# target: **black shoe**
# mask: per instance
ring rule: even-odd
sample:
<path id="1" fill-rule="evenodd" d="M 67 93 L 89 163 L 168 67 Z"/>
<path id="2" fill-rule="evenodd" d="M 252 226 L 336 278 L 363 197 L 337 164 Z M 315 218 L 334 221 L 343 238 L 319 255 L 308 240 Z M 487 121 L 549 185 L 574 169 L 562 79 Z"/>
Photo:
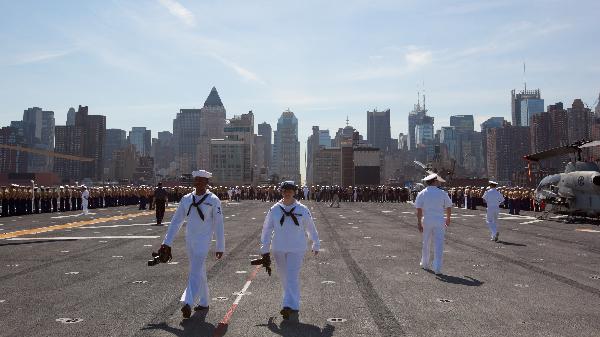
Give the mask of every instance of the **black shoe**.
<path id="1" fill-rule="evenodd" d="M 185 304 L 181 309 L 182 314 L 183 318 L 185 318 L 186 319 L 191 317 L 191 308 L 189 304 Z"/>
<path id="2" fill-rule="evenodd" d="M 194 311 L 198 311 L 207 310 L 209 309 L 209 306 L 203 306 L 199 305 L 195 307 L 194 306 Z"/>
<path id="3" fill-rule="evenodd" d="M 288 307 L 284 307 L 280 312 L 284 320 L 288 320 L 292 311 L 292 309 Z"/>

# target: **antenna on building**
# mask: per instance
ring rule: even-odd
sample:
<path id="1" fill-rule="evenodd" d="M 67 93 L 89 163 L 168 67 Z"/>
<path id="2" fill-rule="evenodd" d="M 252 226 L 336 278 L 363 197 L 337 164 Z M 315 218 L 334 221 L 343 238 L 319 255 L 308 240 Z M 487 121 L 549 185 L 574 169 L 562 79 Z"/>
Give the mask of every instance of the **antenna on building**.
<path id="1" fill-rule="evenodd" d="M 347 114 L 346 125 L 347 126 L 349 126 L 349 118 Z"/>
<path id="2" fill-rule="evenodd" d="M 425 112 L 426 108 L 426 92 L 424 79 L 422 83 L 423 85 L 423 93 L 424 91 L 423 98 L 423 109 Z"/>
<path id="3" fill-rule="evenodd" d="M 524 89 L 525 93 L 527 91 L 526 86 L 526 64 L 524 61 L 523 66 L 523 77 L 524 85 Z"/>

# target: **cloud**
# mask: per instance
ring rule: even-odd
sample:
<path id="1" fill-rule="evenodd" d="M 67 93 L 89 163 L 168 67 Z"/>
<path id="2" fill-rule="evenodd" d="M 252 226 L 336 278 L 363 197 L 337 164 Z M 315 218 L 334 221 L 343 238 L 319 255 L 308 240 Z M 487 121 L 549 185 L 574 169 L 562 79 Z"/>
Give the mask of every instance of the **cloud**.
<path id="1" fill-rule="evenodd" d="M 353 72 L 348 76 L 350 80 L 364 80 L 401 77 L 427 66 L 433 62 L 433 52 L 416 46 L 399 47 L 393 46 L 388 46 L 381 50 L 389 54 L 387 58 L 385 56 L 369 57 L 372 62 L 377 64 Z M 398 53 L 402 54 L 403 64 L 395 64 L 391 63 L 385 64 L 386 59 L 396 60 Z"/>
<path id="2" fill-rule="evenodd" d="M 35 52 L 18 56 L 16 58 L 12 64 L 15 65 L 20 65 L 36 63 L 46 61 L 53 59 L 62 57 L 71 54 L 78 49 L 69 49 L 71 50 L 55 51 L 45 51 Z"/>
<path id="3" fill-rule="evenodd" d="M 188 26 L 193 27 L 196 25 L 196 19 L 193 13 L 176 0 L 157 0 L 161 5 L 168 9 L 171 14 L 179 19 Z"/>
<path id="4" fill-rule="evenodd" d="M 220 62 L 224 65 L 233 70 L 241 77 L 246 81 L 250 81 L 257 82 L 261 84 L 266 84 L 258 75 L 251 71 L 230 60 L 224 58 L 219 55 L 213 53 L 211 56 Z"/>
<path id="5" fill-rule="evenodd" d="M 432 52 L 428 50 L 424 50 L 414 46 L 410 46 L 408 52 L 404 55 L 407 65 L 407 70 L 414 70 L 420 68 L 429 64 L 432 62 Z"/>

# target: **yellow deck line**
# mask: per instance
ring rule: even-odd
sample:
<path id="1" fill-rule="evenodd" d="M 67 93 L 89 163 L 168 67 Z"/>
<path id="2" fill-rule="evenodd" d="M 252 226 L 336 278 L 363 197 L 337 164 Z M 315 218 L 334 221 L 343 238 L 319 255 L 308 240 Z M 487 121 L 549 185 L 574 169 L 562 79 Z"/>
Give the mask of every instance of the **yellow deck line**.
<path id="1" fill-rule="evenodd" d="M 73 228 L 94 224 L 103 223 L 111 221 L 121 220 L 128 219 L 136 217 L 155 214 L 155 211 L 147 212 L 133 213 L 124 215 L 120 215 L 108 217 L 85 220 L 63 224 L 22 230 L 0 234 L 0 239 L 5 239 L 28 235 L 54 231 L 57 230 Z M 171 211 L 167 209 L 166 211 Z"/>

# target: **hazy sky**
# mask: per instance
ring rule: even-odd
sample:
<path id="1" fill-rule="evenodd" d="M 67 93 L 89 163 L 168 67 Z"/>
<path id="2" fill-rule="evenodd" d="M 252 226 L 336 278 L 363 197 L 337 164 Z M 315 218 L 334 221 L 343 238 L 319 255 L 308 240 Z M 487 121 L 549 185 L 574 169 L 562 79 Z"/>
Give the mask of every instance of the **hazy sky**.
<path id="1" fill-rule="evenodd" d="M 428 110 L 436 119 L 436 129 L 447 124 L 451 114 L 474 114 L 477 126 L 490 116 L 503 116 L 510 120 L 510 89 L 523 87 L 523 62 L 527 63 L 528 88 L 540 88 L 546 105 L 562 100 L 567 106 L 577 97 L 592 106 L 600 92 L 599 1 L 536 0 L 532 1 L 378 1 L 374 0 L 232 1 L 225 0 L 59 1 L 0 0 L 0 125 L 21 118 L 24 109 L 33 106 L 55 111 L 57 124 L 64 124 L 68 107 L 88 104 L 91 113 L 106 115 L 108 128 L 129 129 L 133 126 L 146 126 L 154 132 L 172 129 L 172 120 L 180 108 L 201 107 L 213 85 L 217 87 L 230 117 L 253 109 L 257 123 L 267 121 L 274 126 L 282 111 L 289 107 L 299 118 L 300 140 L 304 147 L 313 124 L 335 133 L 349 115 L 350 123 L 366 136 L 366 111 L 375 108 L 392 110 L 392 135 L 407 131 L 407 115 L 417 101 L 417 90 L 426 91 Z"/>

